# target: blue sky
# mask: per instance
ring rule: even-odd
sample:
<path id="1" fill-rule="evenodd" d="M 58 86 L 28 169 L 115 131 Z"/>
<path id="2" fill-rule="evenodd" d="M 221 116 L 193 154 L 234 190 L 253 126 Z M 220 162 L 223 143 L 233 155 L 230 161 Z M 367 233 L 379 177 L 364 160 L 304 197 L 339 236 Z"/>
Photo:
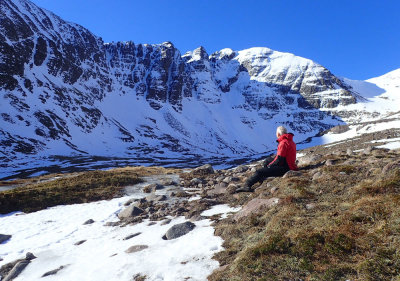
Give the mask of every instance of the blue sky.
<path id="1" fill-rule="evenodd" d="M 161 43 L 169 40 L 183 53 L 203 45 L 209 54 L 226 47 L 238 50 L 254 47 L 268 47 L 275 50 L 291 53 L 314 60 L 326 67 L 338 76 L 362 80 L 382 75 L 400 67 L 400 1 L 396 0 L 273 0 L 228 0 L 156 0 L 152 1 L 120 0 L 33 0 L 36 4 L 57 14 L 66 20 L 80 24 L 102 38 L 105 42 L 130 40 L 136 43 Z"/>

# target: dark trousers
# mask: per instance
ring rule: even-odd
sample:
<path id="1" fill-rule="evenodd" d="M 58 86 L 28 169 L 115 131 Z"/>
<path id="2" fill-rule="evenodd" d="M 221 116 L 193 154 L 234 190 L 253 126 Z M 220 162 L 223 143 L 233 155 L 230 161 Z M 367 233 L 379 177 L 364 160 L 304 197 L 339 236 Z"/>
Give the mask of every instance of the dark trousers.
<path id="1" fill-rule="evenodd" d="M 249 188 L 250 187 L 255 184 L 255 183 L 264 181 L 266 178 L 271 177 L 279 177 L 284 175 L 289 169 L 285 167 L 281 166 L 273 166 L 271 167 L 266 167 L 256 170 L 256 171 L 253 176 L 251 176 L 248 180 L 247 178 L 246 184 Z"/>

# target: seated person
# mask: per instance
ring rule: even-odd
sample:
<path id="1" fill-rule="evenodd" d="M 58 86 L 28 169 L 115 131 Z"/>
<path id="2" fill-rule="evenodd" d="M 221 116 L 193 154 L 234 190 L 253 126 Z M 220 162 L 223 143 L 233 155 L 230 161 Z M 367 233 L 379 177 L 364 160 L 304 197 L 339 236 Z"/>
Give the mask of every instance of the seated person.
<path id="1" fill-rule="evenodd" d="M 287 171 L 292 170 L 299 170 L 295 163 L 296 159 L 296 145 L 293 141 L 293 133 L 287 133 L 287 129 L 282 126 L 277 128 L 276 134 L 278 146 L 277 154 L 273 161 L 266 165 L 266 167 L 257 170 L 253 176 L 248 179 L 243 187 L 237 189 L 236 192 L 249 192 L 253 191 L 251 187 L 257 182 L 261 182 L 270 177 L 274 177 L 283 176 Z"/>

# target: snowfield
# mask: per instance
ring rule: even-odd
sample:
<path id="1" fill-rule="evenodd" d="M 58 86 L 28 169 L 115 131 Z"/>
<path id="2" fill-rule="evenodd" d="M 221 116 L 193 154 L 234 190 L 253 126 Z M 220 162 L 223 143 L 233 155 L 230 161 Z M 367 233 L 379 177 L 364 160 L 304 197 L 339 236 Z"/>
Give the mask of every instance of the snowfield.
<path id="1" fill-rule="evenodd" d="M 25 252 L 32 252 L 37 258 L 33 260 L 15 281 L 21 281 L 44 280 L 40 277 L 47 272 L 65 266 L 55 275 L 47 276 L 45 280 L 102 280 L 106 281 L 115 280 L 132 280 L 133 276 L 139 274 L 147 276 L 149 280 L 206 280 L 207 276 L 220 265 L 211 257 L 217 252 L 222 250 L 222 239 L 213 235 L 214 231 L 208 219 L 195 222 L 195 229 L 184 236 L 171 240 L 163 240 L 162 237 L 171 226 L 186 221 L 183 217 L 173 218 L 169 224 L 163 225 L 159 222 L 149 226 L 149 220 L 136 225 L 123 227 L 104 226 L 105 222 L 118 221 L 116 214 L 124 208 L 123 203 L 132 197 L 128 196 L 108 201 L 101 201 L 93 203 L 59 206 L 28 214 L 14 213 L 0 217 L 0 228 L 2 233 L 6 233 L 13 236 L 10 240 L 0 245 L 0 256 L 3 260 L 0 265 L 16 260 L 25 256 Z M 204 215 L 232 213 L 238 210 L 223 206 L 216 206 L 211 210 Z M 149 247 L 141 251 L 133 253 L 125 253 L 127 249 L 135 245 L 144 245 Z M 94 219 L 94 224 L 82 225 L 88 219 Z M 129 240 L 123 240 L 126 236 L 141 233 Z M 82 240 L 87 240 L 79 245 L 74 245 Z"/>

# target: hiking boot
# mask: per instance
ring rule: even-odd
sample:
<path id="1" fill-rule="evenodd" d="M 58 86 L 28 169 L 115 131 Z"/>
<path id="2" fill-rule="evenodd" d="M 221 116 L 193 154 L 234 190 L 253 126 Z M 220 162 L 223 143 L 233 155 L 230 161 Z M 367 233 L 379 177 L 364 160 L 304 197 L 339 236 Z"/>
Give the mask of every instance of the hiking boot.
<path id="1" fill-rule="evenodd" d="M 235 193 L 244 192 L 253 192 L 253 191 L 250 187 L 246 186 L 242 186 L 242 187 L 237 188 L 235 192 Z"/>

